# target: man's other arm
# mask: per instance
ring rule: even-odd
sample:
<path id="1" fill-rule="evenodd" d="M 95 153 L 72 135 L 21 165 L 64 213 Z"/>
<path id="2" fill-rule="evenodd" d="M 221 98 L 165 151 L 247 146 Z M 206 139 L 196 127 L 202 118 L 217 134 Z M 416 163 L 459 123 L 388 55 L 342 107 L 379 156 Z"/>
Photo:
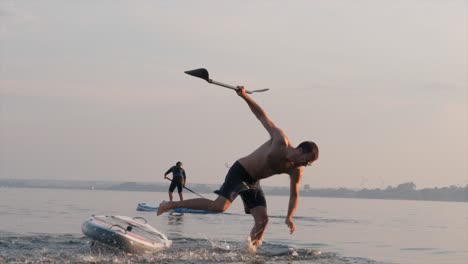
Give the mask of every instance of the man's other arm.
<path id="1" fill-rule="evenodd" d="M 290 173 L 290 193 L 287 216 L 285 221 L 286 225 L 290 228 L 290 233 L 293 234 L 296 228 L 294 223 L 292 219 L 295 213 L 296 209 L 298 205 L 299 197 L 300 181 L 302 177 L 303 171 L 301 167 L 299 167 Z"/>

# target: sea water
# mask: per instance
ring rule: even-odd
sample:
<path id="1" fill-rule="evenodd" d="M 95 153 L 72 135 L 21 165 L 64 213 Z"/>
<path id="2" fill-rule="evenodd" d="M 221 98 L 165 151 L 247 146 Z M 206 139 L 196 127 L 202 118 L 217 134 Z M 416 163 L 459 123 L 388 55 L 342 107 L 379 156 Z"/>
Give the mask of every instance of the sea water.
<path id="1" fill-rule="evenodd" d="M 180 217 L 173 217 L 168 214 L 158 216 L 153 212 L 136 212 L 137 203 L 142 202 L 154 205 L 167 198 L 167 193 L 50 189 L 0 188 L 0 263 L 216 263 L 430 263 L 468 263 L 468 203 L 320 198 L 302 197 L 294 219 L 298 230 L 291 236 L 284 222 L 288 204 L 288 196 L 267 196 L 270 219 L 263 243 L 254 254 L 245 248 L 253 221 L 251 216 L 244 214 L 241 200 L 236 200 L 226 214 L 211 214 L 207 215 L 185 214 Z M 141 255 L 131 255 L 115 250 L 91 247 L 92 243 L 81 232 L 81 224 L 92 214 L 137 216 L 144 217 L 154 227 L 168 236 L 173 242 L 172 247 L 164 251 Z M 204 194 L 213 199 L 215 194 Z"/>

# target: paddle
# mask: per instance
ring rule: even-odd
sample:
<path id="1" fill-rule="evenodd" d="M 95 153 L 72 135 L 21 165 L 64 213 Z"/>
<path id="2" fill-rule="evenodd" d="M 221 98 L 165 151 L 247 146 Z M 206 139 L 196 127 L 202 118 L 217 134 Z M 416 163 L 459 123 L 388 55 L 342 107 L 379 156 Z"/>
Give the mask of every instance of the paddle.
<path id="1" fill-rule="evenodd" d="M 221 86 L 227 88 L 235 90 L 238 90 L 239 88 L 238 86 L 234 86 L 215 81 L 209 78 L 209 74 L 207 70 L 204 68 L 198 68 L 200 69 L 188 70 L 190 71 L 185 71 L 186 74 L 203 79 L 209 83 Z M 251 94 L 257 92 L 262 92 L 270 90 L 267 87 L 266 89 L 250 90 L 246 90 L 246 93 Z"/>
<path id="2" fill-rule="evenodd" d="M 197 195 L 202 198 L 206 199 L 206 198 L 192 190 L 184 186 L 182 187 L 185 189 L 186 189 L 191 192 Z M 173 180 L 167 177 L 164 178 L 172 182 Z"/>

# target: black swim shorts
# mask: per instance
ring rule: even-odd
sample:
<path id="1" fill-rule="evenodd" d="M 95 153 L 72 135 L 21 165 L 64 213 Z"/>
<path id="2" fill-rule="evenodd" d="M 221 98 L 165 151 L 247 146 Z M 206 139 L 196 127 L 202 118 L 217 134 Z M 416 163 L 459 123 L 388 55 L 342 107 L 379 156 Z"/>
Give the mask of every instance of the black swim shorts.
<path id="1" fill-rule="evenodd" d="M 266 207 L 266 200 L 262 189 L 261 188 L 259 179 L 257 180 L 250 176 L 243 166 L 237 160 L 231 167 L 226 175 L 225 180 L 223 184 L 220 189 L 215 191 L 215 193 L 233 202 L 236 197 L 240 195 L 243 201 L 244 205 L 245 213 L 250 214 L 250 210 L 255 207 L 260 206 Z"/>
<path id="2" fill-rule="evenodd" d="M 180 193 L 183 191 L 183 179 L 180 175 L 180 177 L 173 177 L 172 181 L 169 188 L 169 192 L 173 193 L 172 192 L 175 190 L 176 186 L 179 194 Z"/>

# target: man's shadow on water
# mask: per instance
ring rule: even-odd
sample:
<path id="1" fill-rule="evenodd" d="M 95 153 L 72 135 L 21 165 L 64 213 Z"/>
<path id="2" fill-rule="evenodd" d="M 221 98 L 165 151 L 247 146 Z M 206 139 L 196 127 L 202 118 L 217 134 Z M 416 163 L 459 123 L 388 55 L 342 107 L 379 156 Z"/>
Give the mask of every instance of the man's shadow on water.
<path id="1" fill-rule="evenodd" d="M 183 214 L 173 212 L 168 214 L 168 226 L 171 226 L 167 231 L 171 238 L 170 237 L 171 240 L 184 237 L 184 219 Z"/>
<path id="2" fill-rule="evenodd" d="M 181 213 L 172 212 L 168 214 L 168 225 L 173 225 L 177 226 L 178 225 L 182 225 L 183 223 L 184 215 L 185 214 Z"/>

